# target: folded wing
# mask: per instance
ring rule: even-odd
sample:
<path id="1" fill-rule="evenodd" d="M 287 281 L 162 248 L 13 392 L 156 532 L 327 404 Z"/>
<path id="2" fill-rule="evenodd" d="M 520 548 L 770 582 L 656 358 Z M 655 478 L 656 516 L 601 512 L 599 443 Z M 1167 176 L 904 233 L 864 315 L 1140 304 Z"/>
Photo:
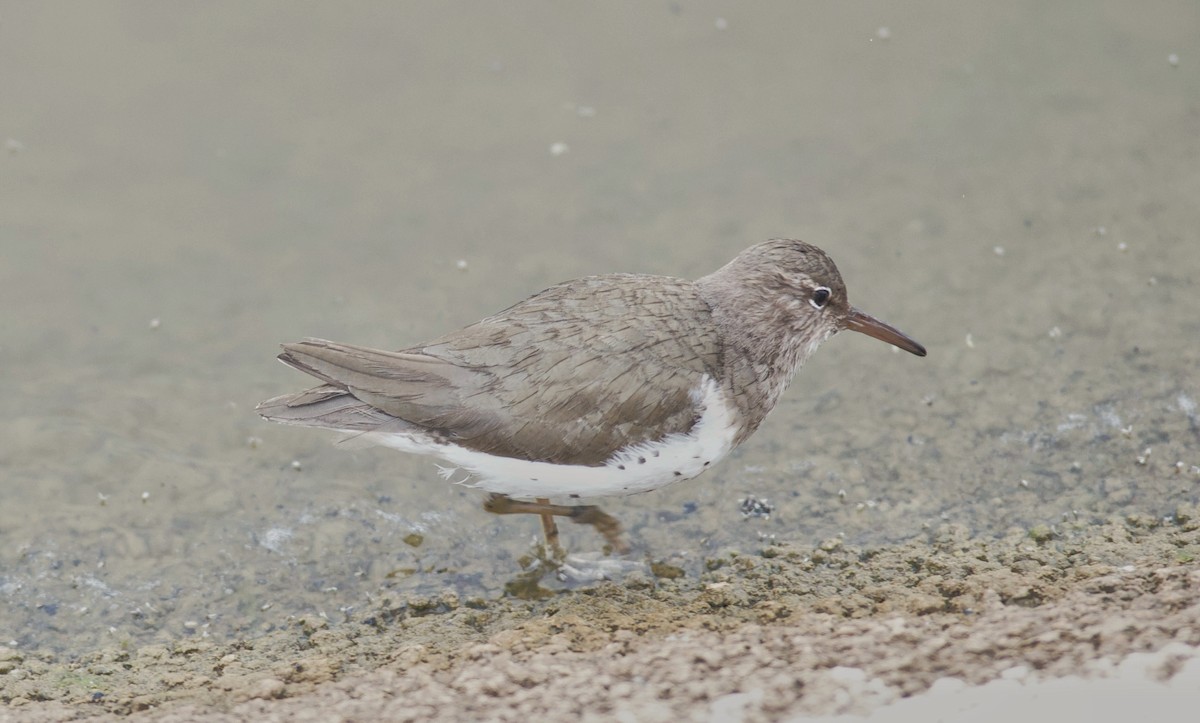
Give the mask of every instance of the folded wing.
<path id="1" fill-rule="evenodd" d="M 315 339 L 285 345 L 280 360 L 325 382 L 322 386 L 262 403 L 259 413 L 276 421 L 357 432 L 419 430 L 424 434 L 492 454 L 541 461 L 598 466 L 623 446 L 689 431 L 699 415 L 696 394 L 705 375 L 714 376 L 720 361 L 715 332 L 706 323 L 686 336 L 675 320 L 687 315 L 707 320 L 707 307 L 696 297 L 689 282 L 661 277 L 639 277 L 639 284 L 629 284 L 623 275 L 580 279 L 553 287 L 503 312 L 421 346 L 394 352 Z"/>

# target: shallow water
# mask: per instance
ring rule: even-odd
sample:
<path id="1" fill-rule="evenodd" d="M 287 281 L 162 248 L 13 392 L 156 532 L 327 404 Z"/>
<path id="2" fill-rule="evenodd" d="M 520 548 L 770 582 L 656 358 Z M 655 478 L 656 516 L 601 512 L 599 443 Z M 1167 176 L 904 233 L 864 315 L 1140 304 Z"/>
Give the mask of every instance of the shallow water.
<path id="1" fill-rule="evenodd" d="M 941 521 L 961 522 L 979 534 L 1114 515 L 1165 515 L 1200 496 L 1197 284 L 1200 273 L 1200 79 L 1195 4 L 1024 4 L 865 3 L 814 11 L 792 3 L 659 5 L 330 7 L 275 4 L 12 6 L 2 16 L 0 189 L 0 363 L 6 384 L 0 403 L 0 644 L 65 652 L 188 636 L 251 637 L 304 612 L 339 618 L 381 596 L 454 590 L 486 599 L 503 594 L 537 533 L 536 519 L 497 519 L 480 510 L 481 493 L 445 485 L 430 462 L 382 450 L 339 450 L 324 433 L 261 423 L 253 404 L 308 382 L 272 361 L 278 342 L 311 335 L 397 349 L 474 320 L 564 278 L 616 270 L 701 276 L 757 240 L 788 235 L 821 244 L 839 263 L 854 303 L 911 333 L 931 351 L 921 360 L 847 333 L 820 350 L 758 433 L 712 473 L 670 489 L 605 504 L 644 552 L 694 574 L 717 552 L 757 549 L 764 537 L 809 543 L 837 536 L 867 544 L 908 538 Z M 772 502 L 771 517 L 743 517 L 739 502 L 749 494 Z M 597 551 L 597 537 L 565 527 L 572 550 Z"/>

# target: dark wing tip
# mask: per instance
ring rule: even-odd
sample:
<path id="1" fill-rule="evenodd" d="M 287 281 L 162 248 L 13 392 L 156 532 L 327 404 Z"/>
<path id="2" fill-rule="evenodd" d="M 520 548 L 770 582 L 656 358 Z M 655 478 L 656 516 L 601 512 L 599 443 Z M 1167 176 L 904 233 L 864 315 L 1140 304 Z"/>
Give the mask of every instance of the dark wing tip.
<path id="1" fill-rule="evenodd" d="M 323 340 L 313 339 L 306 339 L 297 343 L 287 343 L 281 344 L 282 352 L 277 355 L 277 359 L 286 365 L 317 378 L 326 383 L 344 389 L 345 385 L 326 374 L 304 359 L 306 355 L 304 346 L 318 346 L 309 342 L 320 342 L 320 346 L 328 343 Z"/>

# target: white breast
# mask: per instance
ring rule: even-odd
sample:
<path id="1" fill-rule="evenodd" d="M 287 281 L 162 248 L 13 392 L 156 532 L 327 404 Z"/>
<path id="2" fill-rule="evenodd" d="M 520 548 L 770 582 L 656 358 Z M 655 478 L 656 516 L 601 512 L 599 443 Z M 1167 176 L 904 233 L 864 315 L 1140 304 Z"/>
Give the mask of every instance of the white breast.
<path id="1" fill-rule="evenodd" d="M 732 448 L 737 426 L 732 407 L 714 380 L 706 377 L 691 395 L 700 412 L 699 420 L 687 434 L 672 434 L 658 441 L 632 445 L 617 452 L 601 466 L 562 465 L 495 456 L 451 444 L 437 444 L 402 434 L 371 433 L 373 442 L 412 453 L 436 455 L 467 474 L 459 483 L 496 493 L 523 498 L 550 497 L 592 497 L 633 494 L 659 488 L 698 475 L 727 455 Z M 446 470 L 443 476 L 450 478 L 455 470 Z"/>

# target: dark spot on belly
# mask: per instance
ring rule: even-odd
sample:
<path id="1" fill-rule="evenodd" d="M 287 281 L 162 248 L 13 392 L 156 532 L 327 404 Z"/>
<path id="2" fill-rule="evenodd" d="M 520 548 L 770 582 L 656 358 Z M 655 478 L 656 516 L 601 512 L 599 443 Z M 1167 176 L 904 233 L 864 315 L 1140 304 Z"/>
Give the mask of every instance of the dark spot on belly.
<path id="1" fill-rule="evenodd" d="M 704 466 L 708 466 L 710 463 L 710 461 L 705 461 L 703 464 Z"/>
<path id="2" fill-rule="evenodd" d="M 570 493 L 569 498 L 575 499 L 579 499 L 580 497 L 580 495 L 576 494 L 571 494 Z"/>
<path id="3" fill-rule="evenodd" d="M 682 476 L 682 472 L 678 471 L 675 471 L 674 474 L 676 476 Z"/>
<path id="4" fill-rule="evenodd" d="M 618 465 L 618 469 L 623 471 L 624 470 L 627 468 L 622 464 L 623 465 Z"/>
<path id="5" fill-rule="evenodd" d="M 639 464 L 644 464 L 647 462 L 646 461 L 645 457 L 641 456 L 638 459 Z"/>

